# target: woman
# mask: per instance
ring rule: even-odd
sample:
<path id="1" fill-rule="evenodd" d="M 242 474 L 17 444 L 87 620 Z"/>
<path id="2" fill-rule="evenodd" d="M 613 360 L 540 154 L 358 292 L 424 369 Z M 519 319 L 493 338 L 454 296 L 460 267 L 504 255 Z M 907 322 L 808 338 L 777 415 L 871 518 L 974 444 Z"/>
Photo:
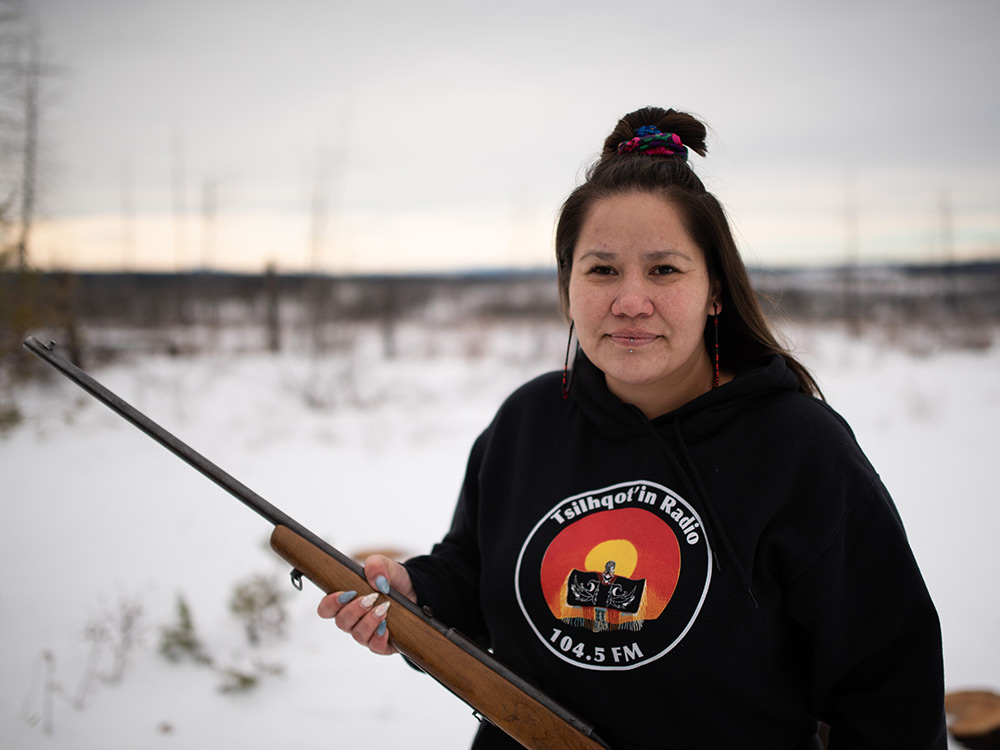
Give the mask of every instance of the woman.
<path id="1" fill-rule="evenodd" d="M 756 300 L 722 209 L 686 162 L 689 149 L 705 156 L 705 127 L 688 114 L 648 107 L 625 116 L 607 139 L 601 159 L 563 205 L 555 237 L 561 303 L 580 345 L 573 368 L 539 377 L 512 394 L 474 445 L 451 529 L 430 554 L 400 565 L 379 556 L 366 561 L 366 576 L 383 591 L 389 586 L 434 611 L 436 617 L 488 646 L 499 658 L 557 700 L 594 723 L 597 734 L 616 748 L 813 748 L 821 722 L 829 726 L 831 748 L 946 748 L 939 623 L 891 500 L 845 424 L 824 402 L 808 371 L 778 344 Z M 377 654 L 392 653 L 382 609 L 342 591 L 323 598 L 319 611 Z M 474 748 L 516 746 L 496 729 L 483 724 Z"/>

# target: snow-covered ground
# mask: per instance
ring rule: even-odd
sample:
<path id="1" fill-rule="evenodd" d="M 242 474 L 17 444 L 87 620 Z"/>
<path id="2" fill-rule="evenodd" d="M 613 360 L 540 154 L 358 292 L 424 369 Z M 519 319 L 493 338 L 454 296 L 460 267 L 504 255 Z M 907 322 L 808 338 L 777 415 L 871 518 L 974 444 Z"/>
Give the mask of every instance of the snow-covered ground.
<path id="1" fill-rule="evenodd" d="M 476 726 L 468 707 L 398 660 L 373 657 L 314 615 L 319 592 L 287 590 L 288 638 L 254 649 L 226 606 L 234 585 L 259 572 L 286 582 L 287 569 L 265 546 L 271 526 L 71 384 L 59 377 L 21 387 L 15 395 L 24 421 L 0 436 L 0 499 L 5 533 L 0 549 L 0 747 L 5 748 L 320 748 L 361 743 L 368 747 L 466 748 Z M 530 376 L 560 366 L 565 340 L 561 327 L 511 325 L 461 329 L 402 328 L 396 332 L 397 357 L 385 359 L 379 331 L 358 331 L 352 356 L 316 358 L 301 353 L 144 357 L 92 370 L 103 383 L 345 553 L 377 546 L 420 553 L 446 530 L 471 442 L 509 390 Z M 943 621 L 948 688 L 1000 687 L 1000 572 L 997 417 L 1000 413 L 1000 344 L 973 350 L 892 346 L 874 335 L 856 339 L 833 327 L 803 327 L 789 332 L 835 408 L 845 415 L 893 494 Z M 221 693 L 219 674 L 193 663 L 169 663 L 157 652 L 161 628 L 176 622 L 177 595 L 184 596 L 206 649 L 222 664 L 247 665 L 258 659 L 283 668 L 246 693 Z M 91 646 L 82 633 L 125 604 L 141 609 L 145 635 L 119 685 L 83 684 Z M 83 706 L 70 705 L 83 691 Z"/>

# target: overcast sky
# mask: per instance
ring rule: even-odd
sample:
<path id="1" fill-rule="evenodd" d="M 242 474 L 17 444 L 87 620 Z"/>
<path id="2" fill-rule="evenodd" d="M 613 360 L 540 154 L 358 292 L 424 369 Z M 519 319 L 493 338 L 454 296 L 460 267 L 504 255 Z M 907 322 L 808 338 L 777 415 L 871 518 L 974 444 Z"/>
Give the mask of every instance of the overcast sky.
<path id="1" fill-rule="evenodd" d="M 853 220 L 863 261 L 1000 255 L 1000 101 L 994 79 L 1000 71 L 1000 4 L 995 0 L 822 2 L 707 0 L 694 4 L 589 2 L 339 2 L 328 0 L 239 1 L 29 0 L 38 18 L 46 56 L 61 72 L 45 81 L 41 212 L 48 223 L 36 233 L 35 260 L 39 265 L 169 269 L 201 266 L 258 270 L 270 261 L 286 271 L 318 265 L 338 272 L 549 264 L 554 214 L 620 115 L 646 104 L 671 106 L 701 115 L 712 130 L 709 158 L 691 160 L 727 207 L 749 262 L 768 265 L 840 261 L 848 254 Z"/>

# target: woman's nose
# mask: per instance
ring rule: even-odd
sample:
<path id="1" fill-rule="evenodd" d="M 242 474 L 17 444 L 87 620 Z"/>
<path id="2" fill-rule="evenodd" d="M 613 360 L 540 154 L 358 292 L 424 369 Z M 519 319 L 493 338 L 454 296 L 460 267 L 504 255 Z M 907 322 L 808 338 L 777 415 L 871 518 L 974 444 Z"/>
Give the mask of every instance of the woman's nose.
<path id="1" fill-rule="evenodd" d="M 653 306 L 647 290 L 642 280 L 634 277 L 625 277 L 619 287 L 617 296 L 612 305 L 612 314 L 628 317 L 637 317 L 649 315 L 653 312 Z"/>

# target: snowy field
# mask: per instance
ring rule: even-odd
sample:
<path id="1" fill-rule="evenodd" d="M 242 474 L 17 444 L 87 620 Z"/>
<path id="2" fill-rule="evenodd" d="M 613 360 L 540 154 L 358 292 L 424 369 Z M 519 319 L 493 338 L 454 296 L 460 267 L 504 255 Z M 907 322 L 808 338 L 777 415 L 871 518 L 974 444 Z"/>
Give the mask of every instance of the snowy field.
<path id="1" fill-rule="evenodd" d="M 426 748 L 466 748 L 476 726 L 468 707 L 398 660 L 372 657 L 314 614 L 319 592 L 286 587 L 287 569 L 265 546 L 271 526 L 67 381 L 57 376 L 21 387 L 15 394 L 24 421 L 0 436 L 4 541 L 0 549 L 0 748 L 181 748 L 302 749 L 346 746 Z M 351 357 L 249 354 L 174 358 L 149 356 L 91 370 L 110 388 L 345 553 L 376 547 L 423 552 L 447 527 L 470 445 L 507 392 L 530 376 L 561 366 L 564 330 L 526 324 L 446 331 L 404 327 L 397 331 L 397 357 L 383 358 L 379 332 L 357 332 Z M 1000 342 L 976 349 L 895 346 L 873 336 L 856 339 L 832 327 L 788 331 L 835 408 L 845 415 L 895 498 L 943 622 L 948 688 L 1000 687 L 1000 570 L 997 418 L 1000 414 Z M 287 637 L 252 648 L 226 605 L 235 585 L 256 573 L 274 577 L 286 592 Z M 168 662 L 158 652 L 161 628 L 176 623 L 178 594 L 188 603 L 196 631 L 218 666 L 278 666 L 249 691 L 220 693 L 221 675 L 201 664 Z M 96 627 L 111 627 L 122 606 L 139 613 L 141 639 L 127 651 L 128 665 L 119 684 L 90 680 Z M 107 648 L 96 668 L 97 678 L 114 669 Z"/>

